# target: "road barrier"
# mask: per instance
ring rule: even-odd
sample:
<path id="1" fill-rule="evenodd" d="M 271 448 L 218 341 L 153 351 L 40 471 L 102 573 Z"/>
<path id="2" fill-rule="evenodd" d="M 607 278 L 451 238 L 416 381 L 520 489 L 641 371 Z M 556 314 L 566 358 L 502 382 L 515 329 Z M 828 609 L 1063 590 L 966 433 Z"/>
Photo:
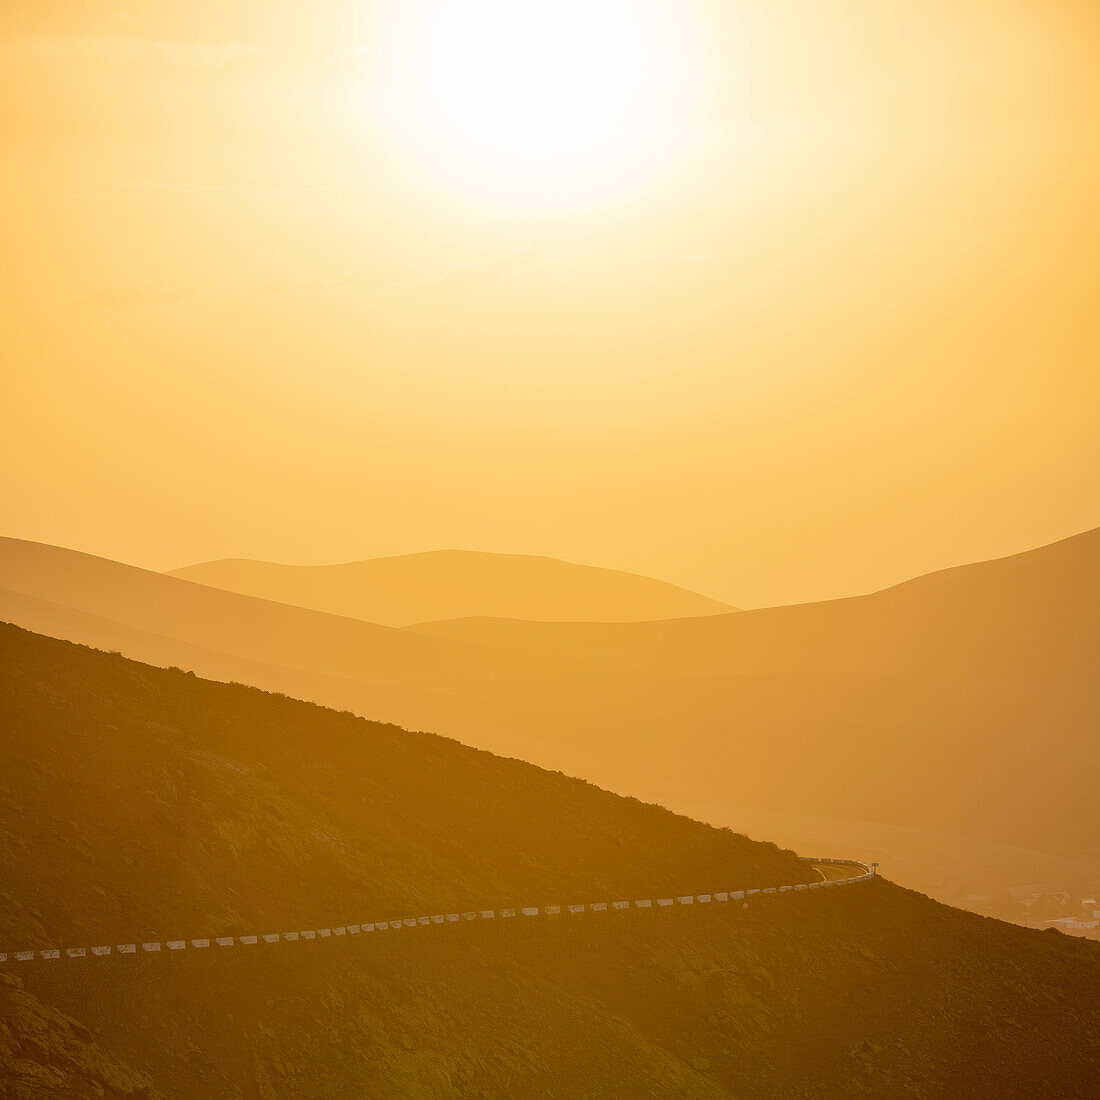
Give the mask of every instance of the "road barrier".
<path id="1" fill-rule="evenodd" d="M 158 953 L 165 947 L 171 952 L 219 947 L 269 945 L 366 934 L 373 932 L 468 921 L 515 917 L 517 913 L 527 917 L 571 915 L 603 912 L 653 908 L 653 899 L 637 899 L 594 902 L 585 904 L 551 905 L 479 910 L 351 924 L 287 932 L 151 941 L 78 947 L 9 950 L 0 952 L 0 963 L 69 959 L 125 955 Z M 859 868 L 863 873 L 842 878 L 808 883 L 742 890 L 682 895 L 656 899 L 656 907 L 689 906 L 700 903 L 740 901 L 747 906 L 747 899 L 815 889 L 842 887 L 869 881 L 875 877 L 877 866 L 850 859 L 801 857 L 804 861 L 815 864 L 830 864 Z"/>

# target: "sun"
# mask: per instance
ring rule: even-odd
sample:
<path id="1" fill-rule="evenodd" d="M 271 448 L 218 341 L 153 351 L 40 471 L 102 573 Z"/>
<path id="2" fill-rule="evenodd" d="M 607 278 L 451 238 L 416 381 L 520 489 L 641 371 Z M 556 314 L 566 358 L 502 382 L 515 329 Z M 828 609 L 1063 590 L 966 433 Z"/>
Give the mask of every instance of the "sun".
<path id="1" fill-rule="evenodd" d="M 513 199 L 567 201 L 591 197 L 607 187 L 623 187 L 658 168 L 684 135 L 677 118 L 693 74 L 682 5 L 643 0 L 403 0 L 393 8 L 381 29 L 374 98 L 399 144 L 454 185 Z"/>

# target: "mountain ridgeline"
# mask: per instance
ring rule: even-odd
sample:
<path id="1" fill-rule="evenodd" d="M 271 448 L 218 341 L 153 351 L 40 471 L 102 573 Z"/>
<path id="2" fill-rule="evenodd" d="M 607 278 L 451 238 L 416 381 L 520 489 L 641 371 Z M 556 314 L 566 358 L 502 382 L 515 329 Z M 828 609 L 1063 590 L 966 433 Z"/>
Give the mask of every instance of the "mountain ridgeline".
<path id="1" fill-rule="evenodd" d="M 864 886 L 713 905 L 429 927 L 401 933 L 245 948 L 0 965 L 0 1076 L 8 1096 L 154 1097 L 742 1096 L 1087 1097 L 1100 1087 L 1100 1039 L 1094 994 L 1100 980 L 1100 951 L 1095 944 L 976 918 L 880 880 Z M 812 871 L 792 854 L 527 764 L 240 685 L 211 682 L 5 626 L 0 627 L 0 721 L 5 731 L 6 768 L 0 788 L 0 921 L 5 949 L 273 931 L 488 905 L 565 903 L 804 881 Z"/>
<path id="2" fill-rule="evenodd" d="M 171 571 L 170 575 L 214 587 L 287 604 L 393 626 L 478 615 L 550 621 L 635 621 L 730 613 L 730 606 L 674 585 L 627 572 L 573 564 L 547 557 L 446 550 L 323 566 L 291 566 L 260 561 L 233 559 L 207 562 Z"/>
<path id="3" fill-rule="evenodd" d="M 210 678 L 245 682 L 406 726 L 430 729 L 492 751 L 587 777 L 610 789 L 684 807 L 717 823 L 759 822 L 786 844 L 855 846 L 891 860 L 906 883 L 953 896 L 1047 878 L 1091 887 L 1100 872 L 1100 819 L 1093 791 L 1096 718 L 1100 708 L 1100 530 L 1022 554 L 933 574 L 872 595 L 825 603 L 649 622 L 592 623 L 535 622 L 479 616 L 400 629 L 333 614 L 234 593 L 63 549 L 0 539 L 0 616 L 34 631 L 113 650 L 157 665 L 176 665 Z"/>

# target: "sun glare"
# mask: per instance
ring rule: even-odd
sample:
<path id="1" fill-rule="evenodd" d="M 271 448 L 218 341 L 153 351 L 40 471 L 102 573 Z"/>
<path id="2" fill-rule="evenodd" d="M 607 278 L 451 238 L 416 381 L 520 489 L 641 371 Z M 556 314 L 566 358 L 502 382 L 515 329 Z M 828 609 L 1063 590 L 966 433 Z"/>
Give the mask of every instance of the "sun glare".
<path id="1" fill-rule="evenodd" d="M 375 103 L 404 146 L 458 186 L 517 200 L 569 201 L 586 199 L 609 187 L 620 190 L 657 171 L 670 158 L 684 130 L 676 125 L 693 71 L 680 5 L 636 0 L 559 0 L 549 3 L 520 0 L 406 0 L 391 11 L 379 47 Z"/>

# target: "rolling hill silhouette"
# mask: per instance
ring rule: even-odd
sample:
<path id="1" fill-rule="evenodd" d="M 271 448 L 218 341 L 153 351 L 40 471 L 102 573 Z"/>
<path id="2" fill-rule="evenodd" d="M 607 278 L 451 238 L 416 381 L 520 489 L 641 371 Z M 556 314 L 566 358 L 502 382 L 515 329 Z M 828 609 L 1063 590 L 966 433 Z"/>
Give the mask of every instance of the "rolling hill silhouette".
<path id="1" fill-rule="evenodd" d="M 633 621 L 719 614 L 733 610 L 728 605 L 661 581 L 621 571 L 577 565 L 546 557 L 446 550 L 322 566 L 291 566 L 251 560 L 231 559 L 202 563 L 171 571 L 169 575 L 234 592 L 392 626 L 402 626 L 426 620 L 482 615 L 552 621 Z"/>
<path id="2" fill-rule="evenodd" d="M 1095 656 L 1100 649 L 1100 534 L 1094 531 L 1028 553 L 933 574 L 870 596 L 818 604 L 660 622 L 604 624 L 539 623 L 481 619 L 430 624 L 399 630 L 233 594 L 61 549 L 0 540 L 0 616 L 43 633 L 114 649 L 136 658 L 287 692 L 376 718 L 446 733 L 481 747 L 589 778 L 607 788 L 697 809 L 718 823 L 759 822 L 786 842 L 868 845 L 903 865 L 907 882 L 934 892 L 953 874 L 971 890 L 1008 885 L 1077 867 L 1085 886 L 1100 869 L 1100 826 L 1091 780 L 1100 697 Z"/>
<path id="3" fill-rule="evenodd" d="M 1093 995 L 1100 977 L 1097 945 L 973 917 L 882 881 L 843 892 L 711 906 L 468 925 L 291 945 L 11 964 L 0 967 L 0 1076 L 9 1095 L 218 1096 L 732 1096 L 1086 1097 L 1100 1084 L 1100 1038 Z M 520 762 L 237 685 L 218 684 L 4 626 L 0 628 L 0 709 L 8 758 L 2 785 L 0 929 L 10 948 L 241 932 L 513 901 L 519 904 L 660 893 L 688 882 L 740 885 L 800 881 L 808 868 L 791 854 Z"/>
<path id="4" fill-rule="evenodd" d="M 1100 532 L 1100 528 L 1025 553 L 926 575 L 870 595 L 819 603 L 763 609 L 697 619 L 639 623 L 542 624 L 480 618 L 415 625 L 412 629 L 431 636 L 553 655 L 581 653 L 629 675 L 701 676 L 802 671 L 1030 680 L 1051 683 L 1094 683 L 1100 680 Z"/>
<path id="5" fill-rule="evenodd" d="M 674 802 L 726 804 L 726 814 L 781 810 L 784 796 L 804 814 L 859 819 L 1030 850 L 1076 859 L 1083 886 L 1100 874 L 1100 814 L 1089 790 L 1100 701 L 1100 529 L 1022 554 L 936 573 L 866 597 L 691 620 L 634 624 L 546 624 L 480 619 L 421 625 L 414 630 L 442 638 L 542 656 L 549 663 L 582 655 L 604 671 L 601 680 L 542 697 L 536 710 L 501 699 L 496 722 L 555 735 L 561 767 L 583 770 L 599 782 Z M 937 839 L 935 860 L 910 860 L 918 882 L 931 883 L 947 843 Z M 1038 878 L 1041 859 L 988 851 L 990 860 L 1007 860 L 1006 876 L 1026 864 Z M 598 741 L 605 753 L 596 761 L 591 747 Z M 1001 887 L 1016 879 L 994 876 Z"/>

